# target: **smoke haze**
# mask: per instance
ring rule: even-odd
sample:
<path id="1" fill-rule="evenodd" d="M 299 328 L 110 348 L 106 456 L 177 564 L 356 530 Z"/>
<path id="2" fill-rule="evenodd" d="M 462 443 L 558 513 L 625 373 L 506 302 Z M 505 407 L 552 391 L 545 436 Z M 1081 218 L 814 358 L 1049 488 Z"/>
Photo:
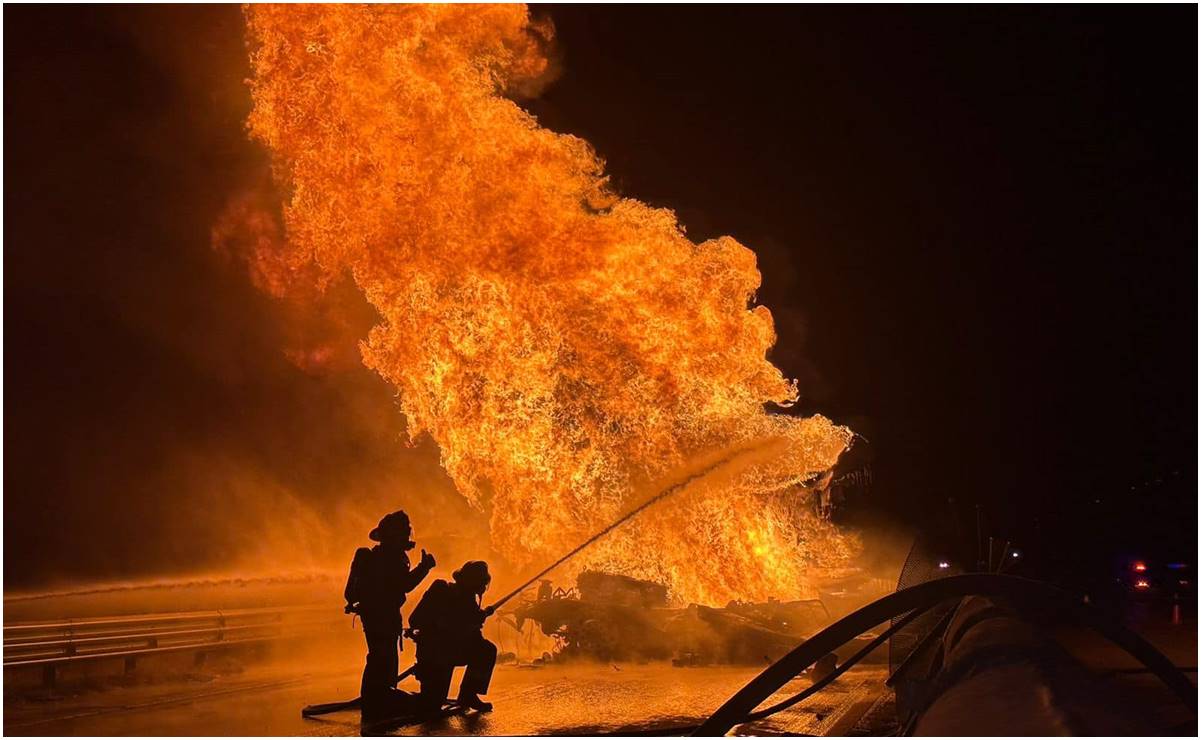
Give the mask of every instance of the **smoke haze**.
<path id="1" fill-rule="evenodd" d="M 243 134 L 249 103 L 242 14 L 236 6 L 6 9 L 6 205 L 6 297 L 5 578 L 8 591 L 45 584 L 239 568 L 254 572 L 343 565 L 349 546 L 361 544 L 379 514 L 404 505 L 414 514 L 418 537 L 432 535 L 429 512 L 449 509 L 471 533 L 472 512 L 455 493 L 428 441 L 410 446 L 391 391 L 358 362 L 356 342 L 373 317 L 358 295 L 334 290 L 321 306 L 303 308 L 262 295 L 247 279 L 244 266 L 210 247 L 210 230 L 233 196 L 255 191 L 267 176 L 267 159 Z M 302 353 L 321 347 L 331 360 L 306 369 Z"/>

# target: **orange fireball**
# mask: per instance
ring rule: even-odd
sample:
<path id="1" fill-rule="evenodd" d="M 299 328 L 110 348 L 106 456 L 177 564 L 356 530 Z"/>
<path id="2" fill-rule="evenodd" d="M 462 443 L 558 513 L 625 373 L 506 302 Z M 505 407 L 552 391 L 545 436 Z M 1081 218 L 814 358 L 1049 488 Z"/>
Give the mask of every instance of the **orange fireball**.
<path id="1" fill-rule="evenodd" d="M 760 280 L 754 253 L 730 237 L 694 244 L 672 213 L 613 192 L 601 160 L 585 140 L 545 129 L 506 94 L 529 87 L 549 69 L 544 47 L 554 29 L 532 22 L 524 6 L 254 5 L 246 10 L 253 67 L 251 133 L 273 152 L 287 239 L 260 241 L 272 253 L 254 261 L 258 282 L 272 287 L 315 271 L 323 284 L 349 274 L 381 317 L 361 347 L 363 361 L 395 386 L 412 435 L 431 434 L 459 491 L 489 515 L 493 544 L 518 565 L 534 565 L 571 547 L 626 508 L 640 486 L 683 464 L 695 453 L 759 438 L 785 438 L 785 452 L 654 509 L 585 553 L 575 567 L 595 566 L 666 582 L 678 599 L 708 602 L 811 594 L 815 576 L 847 565 L 857 545 L 800 506 L 798 484 L 835 463 L 851 433 L 821 417 L 803 419 L 769 414 L 764 407 L 794 403 L 798 391 L 765 356 L 776 339 L 771 313 L 753 302 Z"/>

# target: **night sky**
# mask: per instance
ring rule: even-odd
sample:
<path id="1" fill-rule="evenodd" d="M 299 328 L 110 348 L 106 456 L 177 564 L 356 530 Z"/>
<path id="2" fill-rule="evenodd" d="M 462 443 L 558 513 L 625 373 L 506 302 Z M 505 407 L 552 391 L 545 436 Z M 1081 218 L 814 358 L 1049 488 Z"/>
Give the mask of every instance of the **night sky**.
<path id="1" fill-rule="evenodd" d="M 758 297 L 775 315 L 780 340 L 771 358 L 801 385 L 803 413 L 821 412 L 862 431 L 875 453 L 872 511 L 906 526 L 973 521 L 979 504 L 993 533 L 1055 556 L 1149 547 L 1195 554 L 1197 470 L 1197 11 L 1195 7 L 543 7 L 558 29 L 562 77 L 527 108 L 548 128 L 584 136 L 600 151 L 620 192 L 676 210 L 693 240 L 729 233 L 757 252 L 765 281 Z M 404 449 L 389 387 L 353 363 L 322 377 L 301 372 L 281 355 L 296 331 L 293 316 L 254 290 L 244 272 L 210 248 L 210 227 L 232 194 L 263 177 L 266 155 L 244 137 L 246 59 L 237 7 L 116 8 L 7 6 L 5 12 L 5 580 L 14 587 L 67 578 L 115 578 L 215 565 L 242 541 L 226 533 L 229 518 L 244 518 L 248 533 L 287 501 L 257 497 L 254 508 L 220 480 L 250 474 L 324 516 L 348 492 L 417 476 L 445 506 L 454 499 L 429 444 Z M 348 348 L 371 324 L 367 317 L 342 338 Z"/>

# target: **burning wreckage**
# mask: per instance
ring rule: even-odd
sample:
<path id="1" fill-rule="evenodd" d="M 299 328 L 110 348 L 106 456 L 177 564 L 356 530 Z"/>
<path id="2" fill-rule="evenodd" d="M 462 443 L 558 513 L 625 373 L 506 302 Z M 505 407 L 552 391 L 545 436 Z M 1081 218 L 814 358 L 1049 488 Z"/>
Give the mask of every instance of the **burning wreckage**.
<path id="1" fill-rule="evenodd" d="M 522 633 L 530 622 L 557 643 L 556 659 L 567 660 L 582 658 L 610 661 L 672 660 L 677 667 L 716 664 L 760 664 L 777 660 L 810 635 L 830 623 L 833 617 L 821 599 L 753 603 L 733 601 L 720 609 L 692 603 L 685 607 L 670 607 L 665 585 L 609 573 L 586 571 L 578 576 L 576 588 L 551 590 L 549 582 L 544 582 L 536 599 L 526 601 L 500 618 Z"/>
<path id="2" fill-rule="evenodd" d="M 586 570 L 579 575 L 574 589 L 555 588 L 550 580 L 542 580 L 536 597 L 500 614 L 500 619 L 520 633 L 527 632 L 527 621 L 556 642 L 555 659 L 566 660 L 584 658 L 608 661 L 672 660 L 677 667 L 716 664 L 759 664 L 776 660 L 837 617 L 879 595 L 873 592 L 874 584 L 867 576 L 855 575 L 827 583 L 820 598 L 783 601 L 772 599 L 760 603 L 732 600 L 722 609 L 693 603 L 683 607 L 671 606 L 666 585 L 618 574 Z M 866 444 L 857 440 L 835 466 L 805 488 L 818 516 L 831 520 L 836 509 L 844 507 L 850 492 L 860 493 L 870 486 L 870 453 Z M 868 643 L 874 636 L 867 633 L 856 642 Z"/>

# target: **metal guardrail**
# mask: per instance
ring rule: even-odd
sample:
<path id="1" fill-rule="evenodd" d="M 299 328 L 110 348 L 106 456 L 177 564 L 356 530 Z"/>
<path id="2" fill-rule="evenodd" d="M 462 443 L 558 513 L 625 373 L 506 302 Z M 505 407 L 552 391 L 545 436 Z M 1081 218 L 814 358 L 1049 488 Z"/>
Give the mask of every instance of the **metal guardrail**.
<path id="1" fill-rule="evenodd" d="M 164 653 L 195 652 L 199 660 L 209 652 L 233 646 L 268 642 L 307 635 L 330 628 L 345 617 L 340 611 L 319 606 L 151 614 L 11 624 L 3 626 L 3 667 L 43 667 L 45 684 L 52 686 L 57 678 L 57 668 L 76 662 L 103 659 L 124 659 L 126 672 L 133 670 L 139 657 Z"/>

